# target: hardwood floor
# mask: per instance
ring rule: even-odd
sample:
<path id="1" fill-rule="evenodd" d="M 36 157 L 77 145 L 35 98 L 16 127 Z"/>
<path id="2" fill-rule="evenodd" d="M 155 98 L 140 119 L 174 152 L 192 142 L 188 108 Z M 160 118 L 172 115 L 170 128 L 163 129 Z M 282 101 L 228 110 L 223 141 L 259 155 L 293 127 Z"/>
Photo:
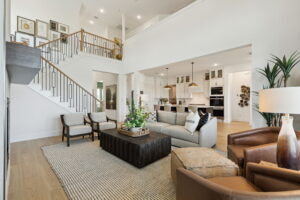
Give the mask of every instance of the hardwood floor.
<path id="1" fill-rule="evenodd" d="M 251 129 L 251 126 L 246 122 L 232 122 L 230 123 L 218 122 L 218 136 L 217 141 L 216 148 L 222 151 L 227 151 L 227 138 L 228 134 L 234 133 L 242 131 Z"/>
<path id="2" fill-rule="evenodd" d="M 40 147 L 58 143 L 61 142 L 61 137 L 53 137 L 41 139 L 22 142 L 14 143 L 11 145 L 10 174 L 10 182 L 8 194 L 8 199 L 11 200 L 66 200 L 68 199 L 56 176 L 49 165 L 42 152 Z"/>
<path id="3" fill-rule="evenodd" d="M 61 142 L 61 136 L 57 137 L 53 137 L 15 143 L 11 144 L 10 173 L 10 182 L 8 194 L 8 200 L 61 200 L 68 199 L 56 176 L 49 165 L 40 148 L 43 146 L 59 143 Z M 221 122 L 218 122 L 218 133 L 217 148 L 223 151 L 226 151 L 227 137 L 228 134 L 249 129 L 251 128 L 248 123 L 240 122 L 233 122 L 229 124 Z"/>

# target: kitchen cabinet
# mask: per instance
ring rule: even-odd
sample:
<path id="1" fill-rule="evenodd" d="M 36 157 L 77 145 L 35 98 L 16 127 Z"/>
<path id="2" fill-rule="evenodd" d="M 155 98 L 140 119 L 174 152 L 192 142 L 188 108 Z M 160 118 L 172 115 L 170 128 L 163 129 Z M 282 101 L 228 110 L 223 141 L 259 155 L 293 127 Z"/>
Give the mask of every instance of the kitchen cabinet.
<path id="1" fill-rule="evenodd" d="M 217 68 L 210 70 L 210 86 L 213 87 L 223 86 L 224 84 L 223 72 L 223 68 Z"/>
<path id="2" fill-rule="evenodd" d="M 164 87 L 167 83 L 167 80 L 163 78 L 159 77 L 156 77 L 155 80 L 155 84 L 154 88 L 155 92 L 154 93 L 155 98 L 159 99 L 160 98 L 169 98 L 169 90 L 164 88 Z"/>
<path id="3" fill-rule="evenodd" d="M 192 95 L 191 94 L 190 88 L 188 86 L 189 83 L 178 83 L 180 84 L 176 84 L 176 98 L 180 99 L 184 99 L 191 98 Z"/>

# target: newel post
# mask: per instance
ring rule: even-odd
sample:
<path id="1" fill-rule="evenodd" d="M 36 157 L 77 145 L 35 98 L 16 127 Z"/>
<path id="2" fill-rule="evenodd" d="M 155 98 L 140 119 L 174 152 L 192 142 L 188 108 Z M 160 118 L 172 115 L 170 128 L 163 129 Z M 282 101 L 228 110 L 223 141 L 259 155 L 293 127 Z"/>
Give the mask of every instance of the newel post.
<path id="1" fill-rule="evenodd" d="M 84 29 L 81 29 L 80 34 L 80 51 L 83 51 L 84 39 Z"/>

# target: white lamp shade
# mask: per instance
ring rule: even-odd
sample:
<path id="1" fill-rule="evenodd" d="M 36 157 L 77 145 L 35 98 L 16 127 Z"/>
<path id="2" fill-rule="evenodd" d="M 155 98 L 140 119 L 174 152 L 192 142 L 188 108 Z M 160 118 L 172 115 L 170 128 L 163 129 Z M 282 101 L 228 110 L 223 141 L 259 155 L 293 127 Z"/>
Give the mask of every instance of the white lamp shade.
<path id="1" fill-rule="evenodd" d="M 259 93 L 259 111 L 261 112 L 272 113 L 293 114 L 300 114 L 300 87 L 288 87 L 284 88 L 276 88 L 261 90 Z"/>

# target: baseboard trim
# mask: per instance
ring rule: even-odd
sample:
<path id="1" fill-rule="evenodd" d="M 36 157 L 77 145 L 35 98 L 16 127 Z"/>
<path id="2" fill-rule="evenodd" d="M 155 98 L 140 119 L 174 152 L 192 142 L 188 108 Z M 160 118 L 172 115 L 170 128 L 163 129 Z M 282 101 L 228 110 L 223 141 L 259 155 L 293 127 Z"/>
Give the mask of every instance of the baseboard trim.
<path id="1" fill-rule="evenodd" d="M 62 130 L 54 130 L 56 131 L 52 131 L 47 133 L 47 132 L 41 135 L 40 132 L 39 132 L 35 134 L 24 134 L 24 136 L 28 136 L 30 137 L 25 137 L 11 138 L 10 143 L 13 143 L 25 141 L 39 139 L 44 138 L 57 136 L 61 135 Z"/>

